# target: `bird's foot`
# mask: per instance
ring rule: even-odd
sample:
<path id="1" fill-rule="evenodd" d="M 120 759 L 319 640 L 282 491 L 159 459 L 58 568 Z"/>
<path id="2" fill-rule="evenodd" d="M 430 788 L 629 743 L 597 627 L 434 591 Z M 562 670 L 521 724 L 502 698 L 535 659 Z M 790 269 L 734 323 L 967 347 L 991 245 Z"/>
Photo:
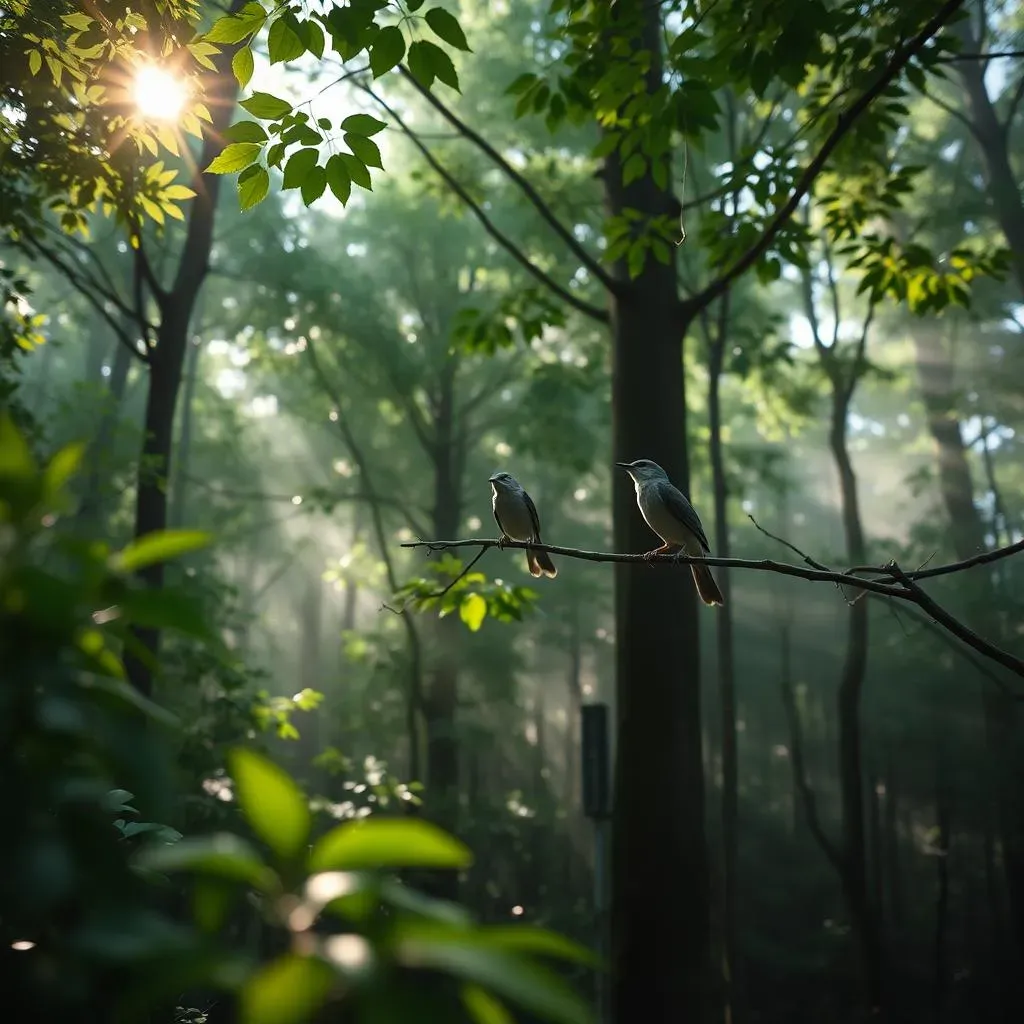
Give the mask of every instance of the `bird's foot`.
<path id="1" fill-rule="evenodd" d="M 505 545 L 511 540 L 507 535 L 503 534 L 498 538 L 498 545 L 499 549 L 504 549 Z"/>
<path id="2" fill-rule="evenodd" d="M 653 558 L 657 555 L 665 553 L 669 549 L 670 545 L 661 545 L 663 546 L 645 553 L 642 557 L 645 562 L 652 564 Z"/>

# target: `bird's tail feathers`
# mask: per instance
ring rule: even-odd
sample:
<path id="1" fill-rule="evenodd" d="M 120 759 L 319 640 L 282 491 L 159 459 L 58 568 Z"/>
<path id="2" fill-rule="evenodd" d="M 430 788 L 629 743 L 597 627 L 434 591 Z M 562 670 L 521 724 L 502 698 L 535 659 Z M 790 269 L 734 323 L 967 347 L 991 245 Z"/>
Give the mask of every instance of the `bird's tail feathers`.
<path id="1" fill-rule="evenodd" d="M 701 599 L 705 605 L 724 605 L 724 599 L 709 566 L 692 563 L 691 568 L 694 581 Z"/>
<path id="2" fill-rule="evenodd" d="M 549 554 L 544 551 L 527 548 L 527 561 L 530 574 L 535 577 L 546 576 L 554 579 L 557 575 L 557 570 L 552 561 Z"/>

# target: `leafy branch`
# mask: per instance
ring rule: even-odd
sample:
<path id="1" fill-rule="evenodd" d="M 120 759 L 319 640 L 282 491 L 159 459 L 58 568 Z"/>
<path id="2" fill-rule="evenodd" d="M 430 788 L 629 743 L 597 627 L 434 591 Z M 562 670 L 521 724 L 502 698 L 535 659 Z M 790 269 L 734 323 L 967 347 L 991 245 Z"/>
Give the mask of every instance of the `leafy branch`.
<path id="1" fill-rule="evenodd" d="M 953 635 L 984 656 L 1002 665 L 1019 677 L 1024 678 L 1024 660 L 990 643 L 944 609 L 917 584 L 918 580 L 953 574 L 1003 559 L 1024 551 L 1024 540 L 959 561 L 931 568 L 904 572 L 894 560 L 879 566 L 856 566 L 843 571 L 832 570 L 801 552 L 787 541 L 781 541 L 804 558 L 807 567 L 773 560 L 691 556 L 683 553 L 654 555 L 591 551 L 555 545 L 475 538 L 454 540 L 421 540 L 402 543 L 402 547 L 444 551 L 466 547 L 479 547 L 482 552 L 494 547 L 542 550 L 559 556 L 600 563 L 644 563 L 653 566 L 660 564 L 688 566 L 695 563 L 727 568 L 771 572 L 815 582 L 826 582 L 908 602 L 918 606 Z M 1016 699 L 1024 700 L 1024 694 L 1015 694 Z"/>

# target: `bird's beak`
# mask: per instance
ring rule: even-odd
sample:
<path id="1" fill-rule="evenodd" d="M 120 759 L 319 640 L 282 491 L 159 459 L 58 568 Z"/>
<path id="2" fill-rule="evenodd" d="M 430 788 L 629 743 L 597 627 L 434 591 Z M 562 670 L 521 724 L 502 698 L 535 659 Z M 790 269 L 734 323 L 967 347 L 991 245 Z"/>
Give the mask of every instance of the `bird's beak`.
<path id="1" fill-rule="evenodd" d="M 496 481 L 496 477 L 492 476 L 488 481 L 489 483 L 494 484 Z"/>
<path id="2" fill-rule="evenodd" d="M 631 463 L 617 462 L 616 461 L 615 465 L 622 468 L 627 470 L 631 469 Z"/>

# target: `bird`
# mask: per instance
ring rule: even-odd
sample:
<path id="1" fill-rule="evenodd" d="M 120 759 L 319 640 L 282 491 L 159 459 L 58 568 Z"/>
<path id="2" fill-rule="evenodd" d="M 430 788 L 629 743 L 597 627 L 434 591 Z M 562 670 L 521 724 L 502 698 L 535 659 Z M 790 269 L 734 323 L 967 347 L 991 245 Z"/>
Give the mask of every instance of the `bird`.
<path id="1" fill-rule="evenodd" d="M 639 509 L 646 523 L 663 541 L 662 546 L 644 554 L 646 559 L 676 547 L 689 556 L 710 555 L 710 548 L 697 512 L 684 494 L 672 484 L 664 470 L 651 460 L 641 459 L 630 463 L 617 462 L 616 465 L 626 470 L 634 482 Z M 708 606 L 724 605 L 724 599 L 709 566 L 691 563 L 692 574 L 701 600 Z"/>
<path id="2" fill-rule="evenodd" d="M 499 472 L 489 478 L 492 490 L 492 511 L 502 536 L 499 540 L 499 546 L 508 540 L 542 543 L 539 518 L 536 507 L 530 496 L 517 480 L 506 472 Z M 557 571 L 547 551 L 526 548 L 528 570 L 533 577 L 545 576 L 552 578 L 557 577 Z"/>

